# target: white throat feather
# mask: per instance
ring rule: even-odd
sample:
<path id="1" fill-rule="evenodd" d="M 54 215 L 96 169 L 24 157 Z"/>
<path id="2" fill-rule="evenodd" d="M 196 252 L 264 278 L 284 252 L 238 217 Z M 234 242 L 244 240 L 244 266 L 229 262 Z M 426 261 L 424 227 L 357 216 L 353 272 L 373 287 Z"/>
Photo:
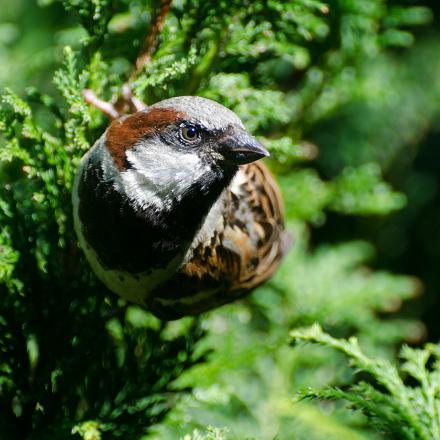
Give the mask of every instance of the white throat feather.
<path id="1" fill-rule="evenodd" d="M 181 200 L 193 184 L 201 179 L 204 174 L 208 173 L 210 169 L 208 165 L 203 163 L 200 157 L 194 152 L 180 152 L 157 140 L 149 139 L 148 144 L 141 141 L 125 153 L 131 167 L 121 173 L 122 184 L 127 195 L 140 208 L 152 207 L 158 210 L 168 210 L 172 208 L 173 202 Z"/>

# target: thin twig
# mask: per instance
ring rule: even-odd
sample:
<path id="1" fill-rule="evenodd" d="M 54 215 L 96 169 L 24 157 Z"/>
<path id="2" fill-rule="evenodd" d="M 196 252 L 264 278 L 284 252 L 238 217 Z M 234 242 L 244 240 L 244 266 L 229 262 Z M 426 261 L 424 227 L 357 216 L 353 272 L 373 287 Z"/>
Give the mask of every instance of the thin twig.
<path id="1" fill-rule="evenodd" d="M 152 55 L 158 44 L 158 36 L 163 28 L 166 16 L 171 8 L 172 0 L 161 0 L 161 7 L 159 12 L 151 26 L 150 30 L 148 34 L 145 39 L 140 52 L 135 63 L 135 68 L 131 76 L 130 80 L 133 80 L 134 78 L 143 68 L 150 60 Z"/>
<path id="2" fill-rule="evenodd" d="M 126 82 L 122 87 L 122 97 L 130 106 L 130 111 L 132 112 L 136 112 L 146 108 L 148 106 L 144 102 L 134 96 L 131 89 L 130 85 Z"/>
<path id="3" fill-rule="evenodd" d="M 121 115 L 111 103 L 104 101 L 97 97 L 95 93 L 90 89 L 84 89 L 82 92 L 83 97 L 86 102 L 91 105 L 98 109 L 108 117 L 112 120 L 119 118 Z"/>
<path id="4" fill-rule="evenodd" d="M 125 114 L 136 112 L 146 108 L 148 106 L 133 95 L 130 83 L 132 83 L 138 74 L 149 61 L 158 44 L 158 36 L 163 28 L 166 16 L 171 8 L 172 0 L 161 0 L 161 7 L 158 14 L 152 24 L 143 44 L 140 52 L 136 60 L 134 69 L 128 81 L 122 87 L 121 93 L 118 99 L 114 99 L 112 103 L 104 101 L 97 97 L 95 93 L 89 89 L 84 89 L 82 93 L 85 101 L 99 110 L 112 120 L 116 119 Z"/>

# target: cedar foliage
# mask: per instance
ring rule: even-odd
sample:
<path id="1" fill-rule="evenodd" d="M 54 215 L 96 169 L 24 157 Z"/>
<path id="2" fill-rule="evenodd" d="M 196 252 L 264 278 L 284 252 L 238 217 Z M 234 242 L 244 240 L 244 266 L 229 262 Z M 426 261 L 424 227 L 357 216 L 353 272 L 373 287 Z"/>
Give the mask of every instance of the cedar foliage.
<path id="1" fill-rule="evenodd" d="M 306 398 L 336 399 L 341 398 L 350 402 L 355 409 L 363 411 L 372 421 L 379 430 L 394 438 L 401 439 L 422 439 L 427 440 L 440 437 L 439 393 L 440 389 L 440 344 L 428 344 L 422 349 L 414 349 L 404 344 L 399 355 L 403 362 L 399 370 L 396 366 L 384 359 L 371 359 L 363 353 L 356 338 L 352 337 L 348 340 L 334 338 L 324 333 L 317 324 L 307 329 L 303 330 L 297 329 L 291 333 L 292 339 L 297 342 L 310 342 L 320 344 L 338 350 L 348 357 L 352 368 L 356 369 L 357 374 L 363 373 L 372 377 L 370 381 L 363 379 L 345 390 L 338 388 L 329 388 L 321 390 L 315 390 L 310 388 L 299 393 L 299 397 Z M 404 379 L 408 382 L 408 378 L 415 380 L 416 386 L 406 385 Z"/>
<path id="2" fill-rule="evenodd" d="M 40 1 L 22 0 L 20 4 L 46 19 L 46 32 L 58 37 L 32 57 L 31 50 L 19 41 L 13 27 L 0 27 L 0 39 L 7 42 L 0 58 L 18 64 L 22 52 L 32 61 L 21 65 L 17 77 L 0 68 L 0 83 L 14 86 L 20 93 L 5 88 L 0 106 L 0 328 L 0 436 L 7 438 L 141 438 L 258 438 L 351 439 L 380 438 L 394 432 L 395 413 L 401 414 L 400 423 L 408 422 L 407 438 L 420 438 L 438 423 L 433 412 L 408 421 L 403 404 L 365 381 L 346 390 L 310 391 L 305 395 L 347 399 L 376 421 L 375 430 L 363 415 L 351 415 L 341 403 L 327 407 L 314 403 L 293 403 L 292 396 L 303 387 L 340 386 L 355 380 L 341 357 L 320 348 L 291 349 L 286 342 L 290 328 L 318 323 L 341 338 L 355 334 L 374 355 L 391 358 L 396 345 L 405 339 L 417 341 L 424 332 L 420 322 L 388 315 L 421 289 L 414 278 L 366 268 L 375 251 L 367 242 L 357 241 L 311 246 L 310 235 L 330 217 L 383 216 L 404 208 L 407 198 L 384 181 L 382 172 L 410 136 L 422 131 L 424 122 L 417 108 L 428 108 L 428 117 L 435 115 L 434 96 L 421 95 L 416 105 L 400 113 L 400 106 L 392 107 L 405 124 L 405 130 L 394 134 L 386 148 L 379 144 L 390 134 L 383 128 L 389 123 L 400 128 L 397 115 L 389 111 L 374 121 L 380 129 L 373 147 L 363 137 L 356 146 L 345 136 L 369 111 L 345 115 L 349 122 L 336 133 L 337 142 L 326 139 L 320 128 L 353 102 L 368 104 L 376 89 L 382 99 L 389 78 L 382 71 L 389 53 L 408 53 L 416 26 L 427 24 L 433 18 L 429 8 L 400 2 L 352 0 L 247 1 L 175 0 L 148 60 L 135 75 L 132 70 L 146 35 L 160 13 L 162 2 L 150 0 L 86 0 Z M 72 225 L 70 194 L 76 164 L 107 126 L 104 116 L 83 102 L 82 89 L 90 88 L 103 99 L 111 99 L 128 79 L 136 95 L 149 104 L 174 95 L 196 94 L 216 100 L 233 109 L 272 153 L 271 167 L 277 174 L 285 196 L 288 227 L 294 232 L 295 244 L 275 277 L 247 299 L 203 315 L 200 319 L 185 319 L 172 323 L 161 323 L 146 311 L 120 301 L 96 280 L 77 247 Z M 345 346 L 345 341 L 305 332 L 294 337 L 314 340 L 335 347 Z M 428 373 L 414 372 L 415 354 L 406 348 L 407 371 L 425 383 Z M 435 399 L 435 389 L 428 385 L 421 391 Z M 407 392 L 403 382 L 398 383 L 397 393 Z M 15 17 L 12 5 L 5 13 Z M 320 149 L 324 161 L 315 160 Z M 343 352 L 353 358 L 353 349 Z"/>

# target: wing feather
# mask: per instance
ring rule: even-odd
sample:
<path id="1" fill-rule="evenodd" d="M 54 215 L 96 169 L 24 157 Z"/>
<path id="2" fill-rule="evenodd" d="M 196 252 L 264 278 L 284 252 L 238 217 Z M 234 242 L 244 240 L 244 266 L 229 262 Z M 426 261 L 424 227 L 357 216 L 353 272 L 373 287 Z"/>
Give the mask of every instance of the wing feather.
<path id="1" fill-rule="evenodd" d="M 150 297 L 151 305 L 157 313 L 162 314 L 165 318 L 172 319 L 184 315 L 197 313 L 231 301 L 243 295 L 263 282 L 272 275 L 290 242 L 289 236 L 284 229 L 284 208 L 279 188 L 267 167 L 262 162 L 255 162 L 241 167 L 233 181 L 222 196 L 222 209 L 213 229 L 208 233 L 202 229 L 204 240 L 200 241 L 191 251 L 192 253 L 177 273 L 163 286 Z"/>

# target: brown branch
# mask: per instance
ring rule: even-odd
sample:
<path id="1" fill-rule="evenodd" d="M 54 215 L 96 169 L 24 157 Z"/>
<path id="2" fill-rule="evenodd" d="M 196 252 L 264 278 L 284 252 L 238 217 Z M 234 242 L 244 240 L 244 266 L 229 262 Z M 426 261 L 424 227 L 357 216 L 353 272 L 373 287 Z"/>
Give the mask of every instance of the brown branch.
<path id="1" fill-rule="evenodd" d="M 161 0 L 161 7 L 159 12 L 151 26 L 150 30 L 145 39 L 135 63 L 135 68 L 131 76 L 130 80 L 133 80 L 134 78 L 150 60 L 152 55 L 158 44 L 158 36 L 163 28 L 166 16 L 171 8 L 172 0 Z"/>
<path id="2" fill-rule="evenodd" d="M 87 103 L 98 109 L 108 117 L 109 119 L 113 120 L 119 118 L 121 114 L 115 107 L 114 105 L 108 102 L 104 101 L 97 97 L 97 95 L 90 89 L 84 89 L 82 92 L 83 97 L 86 103 Z"/>
<path id="3" fill-rule="evenodd" d="M 136 77 L 143 68 L 151 59 L 152 55 L 158 44 L 158 37 L 163 28 L 166 16 L 171 8 L 172 0 L 161 0 L 161 6 L 158 14 L 154 20 L 145 39 L 139 54 L 136 60 L 134 69 L 129 79 L 122 87 L 119 97 L 114 97 L 113 103 L 107 102 L 100 99 L 96 95 L 92 90 L 86 89 L 82 92 L 85 102 L 95 107 L 105 114 L 109 119 L 113 120 L 118 118 L 123 115 L 139 111 L 147 107 L 147 105 L 133 95 L 130 84 Z"/>
<path id="4" fill-rule="evenodd" d="M 144 102 L 134 96 L 132 92 L 131 88 L 128 83 L 125 83 L 122 87 L 122 99 L 128 104 L 130 108 L 130 112 L 137 112 L 141 110 L 146 108 L 148 106 Z"/>

